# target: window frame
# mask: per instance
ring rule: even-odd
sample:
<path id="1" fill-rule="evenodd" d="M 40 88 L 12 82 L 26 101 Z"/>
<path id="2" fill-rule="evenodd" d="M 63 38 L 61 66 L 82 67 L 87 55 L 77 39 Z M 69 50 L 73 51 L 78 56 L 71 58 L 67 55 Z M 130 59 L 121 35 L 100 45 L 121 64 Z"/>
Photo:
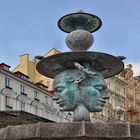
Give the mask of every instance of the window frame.
<path id="1" fill-rule="evenodd" d="M 23 95 L 27 96 L 26 92 L 25 91 L 25 85 L 21 84 L 20 85 L 20 93 Z"/>
<path id="2" fill-rule="evenodd" d="M 11 79 L 9 77 L 5 77 L 5 87 L 11 89 L 12 89 L 10 85 L 11 85 Z"/>
<path id="3" fill-rule="evenodd" d="M 5 106 L 8 108 L 12 109 L 13 108 L 12 105 L 12 100 L 11 96 L 7 95 L 5 97 Z"/>
<path id="4" fill-rule="evenodd" d="M 23 100 L 21 103 L 21 110 L 24 111 L 25 111 L 26 107 L 26 104 Z"/>

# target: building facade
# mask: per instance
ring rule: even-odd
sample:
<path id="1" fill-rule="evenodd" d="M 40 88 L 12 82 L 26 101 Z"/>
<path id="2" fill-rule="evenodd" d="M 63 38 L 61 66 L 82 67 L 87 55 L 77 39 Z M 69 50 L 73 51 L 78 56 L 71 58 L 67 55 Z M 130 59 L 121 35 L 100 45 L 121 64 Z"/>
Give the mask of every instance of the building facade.
<path id="1" fill-rule="evenodd" d="M 110 78 L 106 79 L 107 87 L 107 91 L 110 97 L 110 99 L 108 100 L 104 109 L 101 113 L 93 113 L 93 117 L 92 115 L 93 120 L 96 120 L 110 122 L 120 121 L 125 122 L 140 123 L 140 76 L 134 76 L 133 69 L 132 65 L 130 64 L 126 66 L 126 67 L 120 74 Z"/>
<path id="2" fill-rule="evenodd" d="M 126 86 L 124 79 L 124 77 L 119 74 L 115 76 L 107 79 L 105 79 L 107 86 L 107 93 L 109 96 L 110 97 L 109 100 L 107 100 L 104 108 L 102 112 L 98 113 L 93 113 L 93 117 L 92 115 L 93 120 L 97 121 L 110 122 L 121 121 L 125 121 L 125 112 L 124 114 L 125 110 L 125 84 Z"/>
<path id="3" fill-rule="evenodd" d="M 59 107 L 53 99 L 53 94 L 49 92 L 46 86 L 40 83 L 34 83 L 29 80 L 29 76 L 26 75 L 21 72 L 17 71 L 13 73 L 8 69 L 11 67 L 3 63 L 1 63 L 0 66 L 0 80 L 1 78 L 0 87 L 0 111 L 10 112 L 11 111 L 22 111 L 35 115 L 48 119 L 49 121 L 56 122 L 66 122 L 71 121 L 71 115 L 67 113 L 61 111 Z"/>
<path id="4" fill-rule="evenodd" d="M 135 122 L 140 123 L 140 76 L 135 76 L 134 78 L 133 74 L 132 65 L 130 64 L 124 69 L 123 73 L 124 79 L 125 77 L 126 86 L 125 91 L 126 97 L 125 102 L 126 108 L 125 112 L 126 110 L 125 117 L 126 121 L 133 122 Z"/>

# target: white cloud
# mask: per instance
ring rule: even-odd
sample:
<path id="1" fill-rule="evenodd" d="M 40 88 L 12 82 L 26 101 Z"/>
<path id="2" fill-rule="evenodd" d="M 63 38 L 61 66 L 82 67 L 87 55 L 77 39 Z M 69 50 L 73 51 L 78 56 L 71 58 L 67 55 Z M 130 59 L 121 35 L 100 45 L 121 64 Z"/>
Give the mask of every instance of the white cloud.
<path id="1" fill-rule="evenodd" d="M 134 76 L 139 76 L 140 74 L 140 62 L 129 62 L 131 63 L 127 63 L 132 65 L 133 73 L 134 71 Z"/>

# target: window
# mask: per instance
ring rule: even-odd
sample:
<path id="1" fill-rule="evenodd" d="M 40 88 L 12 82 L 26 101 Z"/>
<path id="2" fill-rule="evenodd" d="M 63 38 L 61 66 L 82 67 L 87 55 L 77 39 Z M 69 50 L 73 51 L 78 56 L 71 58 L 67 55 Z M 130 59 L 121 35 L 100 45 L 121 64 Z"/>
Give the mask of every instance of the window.
<path id="1" fill-rule="evenodd" d="M 27 77 L 21 74 L 20 76 L 22 79 L 29 80 L 29 77 Z"/>
<path id="2" fill-rule="evenodd" d="M 38 101 L 40 101 L 38 98 L 38 92 L 36 91 L 34 91 L 34 99 Z"/>
<path id="3" fill-rule="evenodd" d="M 38 114 L 38 106 L 33 107 L 35 108 L 35 114 Z"/>
<path id="4" fill-rule="evenodd" d="M 45 98 L 46 102 L 46 104 L 50 105 L 48 106 L 53 106 L 53 102 L 52 98 L 46 96 Z"/>
<path id="5" fill-rule="evenodd" d="M 36 91 L 34 91 L 34 98 L 37 98 L 38 92 Z"/>
<path id="6" fill-rule="evenodd" d="M 115 91 L 116 93 L 120 93 L 120 89 L 117 87 L 115 87 Z"/>
<path id="7" fill-rule="evenodd" d="M 24 85 L 20 85 L 20 88 L 21 94 L 26 95 L 27 95 L 25 92 L 25 86 Z"/>
<path id="8" fill-rule="evenodd" d="M 22 101 L 21 104 L 21 110 L 24 111 L 25 111 L 25 102 Z"/>
<path id="9" fill-rule="evenodd" d="M 115 97 L 113 97 L 112 100 L 112 106 L 114 109 L 116 105 L 115 101 Z"/>
<path id="10" fill-rule="evenodd" d="M 45 100 L 45 104 L 48 104 L 48 97 L 46 95 Z"/>
<path id="11" fill-rule="evenodd" d="M 7 107 L 12 109 L 11 101 L 11 97 L 10 96 L 6 96 L 5 98 L 6 106 Z"/>
<path id="12" fill-rule="evenodd" d="M 110 95 L 109 102 L 111 105 L 112 103 L 112 97 Z"/>
<path id="13" fill-rule="evenodd" d="M 117 100 L 118 106 L 122 107 L 123 109 L 125 105 L 125 103 L 124 99 L 120 100 Z"/>
<path id="14" fill-rule="evenodd" d="M 48 104 L 49 104 L 49 97 L 47 95 L 45 98 L 45 103 Z"/>
<path id="15" fill-rule="evenodd" d="M 6 77 L 5 78 L 5 87 L 10 88 L 11 90 L 10 83 L 10 78 Z"/>
<path id="16" fill-rule="evenodd" d="M 23 79 L 25 79 L 27 78 L 23 75 L 21 75 L 19 76 Z"/>
<path id="17" fill-rule="evenodd" d="M 3 69 L 9 71 L 9 67 L 5 65 L 4 67 L 3 65 Z"/>
<path id="18" fill-rule="evenodd" d="M 109 89 L 111 89 L 111 84 L 108 82 L 106 82 L 108 90 Z"/>

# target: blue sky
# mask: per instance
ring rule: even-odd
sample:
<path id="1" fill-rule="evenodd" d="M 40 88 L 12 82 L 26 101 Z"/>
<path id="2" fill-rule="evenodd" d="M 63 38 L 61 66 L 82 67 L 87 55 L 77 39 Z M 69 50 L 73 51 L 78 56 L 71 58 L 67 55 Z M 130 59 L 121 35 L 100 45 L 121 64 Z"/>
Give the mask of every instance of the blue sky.
<path id="1" fill-rule="evenodd" d="M 30 59 L 32 59 L 37 55 L 43 55 L 51 49 L 55 48 L 61 51 L 69 51 L 65 43 L 65 38 L 67 34 L 63 32 L 58 28 L 57 23 L 60 17 L 70 13 L 76 12 L 80 10 L 84 10 L 86 12 L 94 14 L 100 17 L 103 23 L 102 27 L 98 31 L 93 34 L 95 40 L 93 46 L 89 51 L 99 51 L 107 53 L 114 55 L 123 55 L 127 57 L 127 60 L 124 60 L 125 64 L 132 63 L 137 74 L 140 74 L 140 38 L 140 0 L 0 0 L 0 59 L 0 63 L 4 62 L 12 66 L 12 68 L 16 67 L 19 63 L 19 56 L 22 54 L 27 53 L 30 55 Z"/>

